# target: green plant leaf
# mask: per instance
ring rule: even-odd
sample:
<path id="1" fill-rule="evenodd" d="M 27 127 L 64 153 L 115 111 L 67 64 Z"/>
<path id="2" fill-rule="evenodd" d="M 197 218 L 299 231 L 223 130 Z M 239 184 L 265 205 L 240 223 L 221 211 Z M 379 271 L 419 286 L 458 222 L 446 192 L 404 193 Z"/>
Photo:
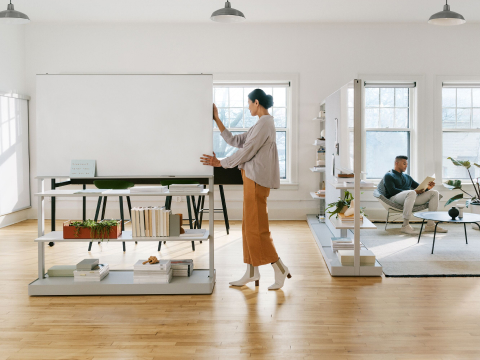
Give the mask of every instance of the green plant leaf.
<path id="1" fill-rule="evenodd" d="M 444 206 L 445 207 L 451 203 L 457 200 L 462 199 L 463 199 L 463 192 L 462 194 L 458 194 L 449 199 Z"/>
<path id="2" fill-rule="evenodd" d="M 445 187 L 450 190 L 461 189 L 461 181 L 459 180 L 449 180 L 444 183 L 444 185 Z"/>
<path id="3" fill-rule="evenodd" d="M 454 165 L 458 166 L 462 166 L 468 169 L 472 166 L 471 165 L 470 161 L 466 160 L 467 161 L 462 161 L 454 159 L 450 157 L 447 158 L 450 159 Z"/>

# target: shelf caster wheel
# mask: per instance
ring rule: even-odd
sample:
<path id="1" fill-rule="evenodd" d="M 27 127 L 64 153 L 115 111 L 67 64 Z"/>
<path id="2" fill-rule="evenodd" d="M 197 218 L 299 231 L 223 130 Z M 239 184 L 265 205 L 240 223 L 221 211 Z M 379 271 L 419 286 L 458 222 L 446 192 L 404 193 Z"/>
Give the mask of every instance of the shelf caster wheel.
<path id="1" fill-rule="evenodd" d="M 52 247 L 56 244 L 53 242 L 49 242 L 48 245 L 50 247 Z"/>

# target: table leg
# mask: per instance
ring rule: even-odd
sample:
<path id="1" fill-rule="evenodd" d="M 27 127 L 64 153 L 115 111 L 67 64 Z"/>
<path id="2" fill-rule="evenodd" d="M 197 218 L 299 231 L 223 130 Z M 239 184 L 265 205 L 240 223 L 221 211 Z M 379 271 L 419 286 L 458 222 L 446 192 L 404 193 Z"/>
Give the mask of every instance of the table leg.
<path id="1" fill-rule="evenodd" d="M 467 234 L 466 227 L 466 223 L 464 223 L 464 228 L 465 234 L 466 244 L 468 244 Z"/>
<path id="2" fill-rule="evenodd" d="M 420 239 L 423 228 L 425 221 L 425 219 L 422 220 L 421 228 L 420 230 L 417 245 L 420 241 Z"/>
<path id="3" fill-rule="evenodd" d="M 441 222 L 437 222 L 435 226 L 434 233 L 434 235 L 432 247 L 432 253 L 430 254 L 433 254 L 435 241 L 436 233 L 436 231 L 438 224 Z"/>
<path id="4" fill-rule="evenodd" d="M 38 279 L 42 279 L 45 278 L 45 257 L 44 255 L 45 251 L 44 242 L 38 242 Z"/>

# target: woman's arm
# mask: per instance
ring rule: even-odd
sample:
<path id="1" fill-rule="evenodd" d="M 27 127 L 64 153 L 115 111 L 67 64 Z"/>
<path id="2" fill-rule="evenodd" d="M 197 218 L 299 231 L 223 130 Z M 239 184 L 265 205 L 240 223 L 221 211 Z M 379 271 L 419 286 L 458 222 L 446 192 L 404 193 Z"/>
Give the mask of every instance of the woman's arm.
<path id="1" fill-rule="evenodd" d="M 247 134 L 247 132 L 238 135 L 234 135 L 227 129 L 225 127 L 221 121 L 218 115 L 218 110 L 215 104 L 213 104 L 213 118 L 215 121 L 220 131 L 221 135 L 226 142 L 228 144 L 234 147 L 241 148 L 242 148 L 246 138 Z"/>

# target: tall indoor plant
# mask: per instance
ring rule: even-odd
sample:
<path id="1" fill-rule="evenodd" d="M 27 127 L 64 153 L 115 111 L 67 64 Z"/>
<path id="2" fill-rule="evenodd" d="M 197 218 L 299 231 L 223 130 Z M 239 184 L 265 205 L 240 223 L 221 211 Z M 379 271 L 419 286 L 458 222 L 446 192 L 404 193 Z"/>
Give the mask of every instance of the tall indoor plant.
<path id="1" fill-rule="evenodd" d="M 469 193 L 462 188 L 461 180 L 449 180 L 444 183 L 445 187 L 450 190 L 460 190 L 463 192 L 456 195 L 451 198 L 446 202 L 445 206 L 457 200 L 464 199 L 464 193 L 470 198 L 466 202 L 466 206 L 472 205 L 471 209 L 473 213 L 480 214 L 480 189 L 479 178 L 474 179 L 471 174 L 470 169 L 472 165 L 469 160 L 464 161 L 458 160 L 448 157 L 452 162 L 456 166 L 460 166 L 464 167 L 467 171 L 472 184 L 474 190 L 474 194 Z M 480 165 L 476 163 L 472 164 L 480 169 Z M 473 228 L 477 229 L 477 225 L 473 224 Z"/>

